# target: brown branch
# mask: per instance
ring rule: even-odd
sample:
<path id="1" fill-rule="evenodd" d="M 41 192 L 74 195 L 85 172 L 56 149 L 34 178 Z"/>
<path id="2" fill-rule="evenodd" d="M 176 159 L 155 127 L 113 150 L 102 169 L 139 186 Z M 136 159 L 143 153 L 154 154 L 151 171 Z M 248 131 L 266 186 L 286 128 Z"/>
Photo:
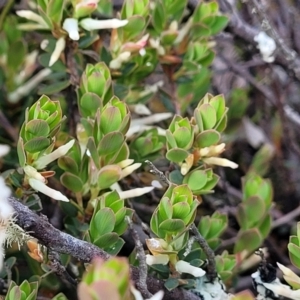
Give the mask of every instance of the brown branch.
<path id="1" fill-rule="evenodd" d="M 16 224 L 18 225 L 26 231 L 30 233 L 30 235 L 38 239 L 41 244 L 54 251 L 70 255 L 83 262 L 91 262 L 93 258 L 98 257 L 106 260 L 111 257 L 109 254 L 92 244 L 78 239 L 53 227 L 43 215 L 39 216 L 22 203 L 17 199 L 10 196 L 9 201 L 13 208 L 16 214 Z M 164 290 L 164 300 L 199 300 L 200 298 L 194 294 L 186 290 L 178 288 L 171 291 L 166 290 L 164 287 L 164 281 L 148 276 L 147 279 L 147 286 L 149 290 L 153 294 L 160 290 Z M 146 286 L 141 286 L 140 279 L 140 273 L 138 268 L 131 266 L 131 277 L 138 290 L 144 290 Z"/>
<path id="2" fill-rule="evenodd" d="M 194 236 L 196 241 L 200 244 L 200 246 L 205 254 L 207 258 L 208 262 L 207 271 L 207 277 L 213 282 L 215 278 L 216 280 L 217 275 L 215 257 L 215 255 L 213 251 L 209 246 L 207 242 L 203 236 L 200 233 L 195 225 L 196 224 L 192 224 L 190 228 L 190 229 Z"/>

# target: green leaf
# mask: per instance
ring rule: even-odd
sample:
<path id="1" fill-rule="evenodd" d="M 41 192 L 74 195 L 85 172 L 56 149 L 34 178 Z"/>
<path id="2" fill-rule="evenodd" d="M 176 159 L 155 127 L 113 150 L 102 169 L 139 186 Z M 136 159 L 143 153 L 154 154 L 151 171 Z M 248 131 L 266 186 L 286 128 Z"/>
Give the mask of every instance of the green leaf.
<path id="1" fill-rule="evenodd" d="M 175 278 L 170 278 L 166 280 L 164 284 L 164 286 L 165 286 L 167 290 L 171 291 L 180 285 L 179 280 Z"/>
<path id="2" fill-rule="evenodd" d="M 27 50 L 25 45 L 23 41 L 15 41 L 10 45 L 7 57 L 7 62 L 6 62 L 8 67 L 13 70 L 17 70 L 21 65 L 23 62 L 24 61 Z"/>
<path id="3" fill-rule="evenodd" d="M 239 253 L 245 250 L 249 253 L 253 252 L 255 250 L 260 247 L 263 241 L 262 237 L 258 229 L 257 228 L 253 228 L 245 231 L 240 231 L 237 236 L 237 240 L 234 247 L 234 253 Z"/>
<path id="4" fill-rule="evenodd" d="M 62 15 L 64 10 L 64 5 L 65 1 L 63 0 L 51 0 L 48 2 L 47 9 L 47 13 L 48 17 L 55 23 L 59 25 L 62 19 Z"/>
<path id="5" fill-rule="evenodd" d="M 25 127 L 26 137 L 28 140 L 31 137 L 27 138 L 28 135 L 29 137 L 28 133 L 32 135 L 34 137 L 46 137 L 48 136 L 50 132 L 50 128 L 47 122 L 43 120 L 39 120 L 35 119 L 37 120 L 32 120 L 27 123 L 26 123 Z"/>
<path id="6" fill-rule="evenodd" d="M 63 156 L 58 159 L 58 165 L 62 170 L 67 171 L 73 174 L 78 174 L 79 171 L 78 166 L 74 159 L 68 156 Z"/>
<path id="7" fill-rule="evenodd" d="M 205 186 L 207 182 L 207 175 L 205 171 L 201 170 L 196 170 L 189 173 L 184 177 L 183 182 L 184 183 L 188 184 L 189 188 L 194 191 L 195 190 L 201 190 L 201 188 Z"/>
<path id="8" fill-rule="evenodd" d="M 110 208 L 104 208 L 95 213 L 91 221 L 90 228 L 90 233 L 94 240 L 97 238 L 102 236 L 113 231 L 115 224 L 115 220 L 116 220 L 115 216 L 113 212 Z"/>
<path id="9" fill-rule="evenodd" d="M 216 117 L 216 112 L 214 108 L 214 107 L 209 104 L 202 104 L 199 108 L 203 124 L 203 128 L 204 130 L 211 129 L 215 126 L 217 120 Z"/>
<path id="10" fill-rule="evenodd" d="M 180 202 L 173 205 L 173 211 L 172 218 L 175 219 L 183 219 L 188 215 L 190 211 L 190 207 L 188 203 L 184 202 Z"/>
<path id="11" fill-rule="evenodd" d="M 250 228 L 254 226 L 259 222 L 259 224 L 261 220 L 264 216 L 266 212 L 266 207 L 264 202 L 260 197 L 256 196 L 252 196 L 239 205 L 237 216 L 240 223 L 241 219 L 241 218 L 245 218 L 245 220 L 243 220 L 247 222 L 247 228 Z M 239 212 L 241 209 L 245 211 L 239 215 Z"/>
<path id="12" fill-rule="evenodd" d="M 25 143 L 24 146 L 25 151 L 29 152 L 30 153 L 36 153 L 46 149 L 50 144 L 50 139 L 43 137 L 36 137 Z"/>
<path id="13" fill-rule="evenodd" d="M 214 35 L 218 33 L 226 27 L 229 21 L 228 17 L 224 16 L 215 16 L 214 22 L 213 23 L 209 25 L 210 31 L 211 29 L 211 34 Z"/>
<path id="14" fill-rule="evenodd" d="M 87 92 L 80 98 L 79 105 L 80 110 L 84 117 L 89 117 L 93 118 L 95 115 L 98 109 L 102 107 L 102 103 L 101 99 L 97 94 L 93 93 Z"/>
<path id="15" fill-rule="evenodd" d="M 100 236 L 93 241 L 93 244 L 97 246 L 102 249 L 106 248 L 104 247 L 109 247 L 110 245 L 114 245 L 119 240 L 119 236 L 115 233 L 113 232 L 109 232 L 111 233 L 107 233 L 101 236 Z"/>
<path id="16" fill-rule="evenodd" d="M 155 1 L 155 7 L 153 11 L 152 12 L 152 23 L 154 28 L 159 35 L 163 30 L 164 30 L 166 21 L 166 13 L 165 9 L 164 2 L 160 0 L 156 0 L 158 1 Z"/>
<path id="17" fill-rule="evenodd" d="M 124 135 L 120 132 L 111 132 L 107 134 L 101 139 L 101 140 L 98 146 L 99 151 L 99 155 L 109 155 L 118 152 L 122 146 L 125 140 L 125 139 Z"/>
<path id="18" fill-rule="evenodd" d="M 26 155 L 24 149 L 23 139 L 20 136 L 18 141 L 17 148 L 17 152 L 20 166 L 23 167 L 25 167 L 26 163 Z"/>
<path id="19" fill-rule="evenodd" d="M 170 233 L 174 234 L 182 232 L 185 228 L 185 224 L 182 220 L 178 219 L 170 219 L 164 221 L 159 225 L 159 229 L 166 231 Z"/>
<path id="20" fill-rule="evenodd" d="M 171 149 L 167 152 L 166 157 L 169 160 L 173 162 L 178 163 L 182 162 L 187 158 L 189 154 L 186 150 L 178 148 L 175 148 Z"/>
<path id="21" fill-rule="evenodd" d="M 300 269 L 300 247 L 292 243 L 290 243 L 288 244 L 289 256 L 291 261 L 293 265 Z"/>
<path id="22" fill-rule="evenodd" d="M 77 176 L 69 172 L 65 172 L 60 178 L 61 183 L 68 189 L 76 193 L 81 192 L 83 189 L 83 183 L 81 179 Z"/>
<path id="23" fill-rule="evenodd" d="M 98 185 L 99 189 L 105 189 L 109 187 L 113 184 L 117 182 L 121 177 L 122 172 L 121 168 L 117 165 L 110 165 L 102 167 L 98 174 Z"/>
<path id="24" fill-rule="evenodd" d="M 195 142 L 198 148 L 203 148 L 218 144 L 221 138 L 221 137 L 220 133 L 216 131 L 211 129 L 212 130 L 207 130 L 200 133 L 196 136 Z"/>
<path id="25" fill-rule="evenodd" d="M 70 80 L 62 80 L 64 81 L 60 81 L 50 84 L 49 84 L 43 87 L 39 87 L 38 91 L 38 95 L 41 95 L 45 94 L 49 95 L 56 94 L 64 90 L 68 87 L 69 87 L 71 83 Z"/>

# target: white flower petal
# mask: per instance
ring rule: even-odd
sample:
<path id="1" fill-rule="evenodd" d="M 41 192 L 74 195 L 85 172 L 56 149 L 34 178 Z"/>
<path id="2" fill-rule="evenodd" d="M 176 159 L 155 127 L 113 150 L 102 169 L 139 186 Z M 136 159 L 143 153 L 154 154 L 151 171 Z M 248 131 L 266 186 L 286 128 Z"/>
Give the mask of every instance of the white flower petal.
<path id="1" fill-rule="evenodd" d="M 121 179 L 131 174 L 132 173 L 142 165 L 141 163 L 137 163 L 130 165 L 123 169 L 122 170 L 121 178 L 119 179 Z"/>
<path id="2" fill-rule="evenodd" d="M 147 254 L 146 257 L 146 261 L 147 265 L 154 265 L 159 264 L 166 265 L 169 261 L 169 256 L 165 254 L 159 254 L 154 256 L 149 254 Z"/>
<path id="3" fill-rule="evenodd" d="M 129 51 L 125 51 L 125 52 L 120 53 L 118 57 L 110 61 L 109 66 L 112 69 L 120 69 L 123 63 L 128 61 L 131 56 L 131 53 Z"/>
<path id="4" fill-rule="evenodd" d="M 69 199 L 60 192 L 49 187 L 45 184 L 42 182 L 38 180 L 33 178 L 29 178 L 29 184 L 33 189 L 42 193 L 56 200 L 60 200 L 62 201 L 69 202 Z"/>
<path id="5" fill-rule="evenodd" d="M 58 39 L 56 43 L 55 48 L 50 58 L 49 65 L 50 68 L 59 58 L 61 54 L 65 48 L 66 42 L 64 37 L 62 37 Z"/>
<path id="6" fill-rule="evenodd" d="M 48 164 L 61 157 L 67 154 L 67 153 L 73 146 L 75 142 L 75 140 L 73 139 L 66 144 L 60 147 L 51 153 L 47 155 L 45 155 L 39 158 L 34 162 L 34 167 L 35 165 L 36 169 L 41 169 L 45 168 Z"/>
<path id="7" fill-rule="evenodd" d="M 205 275 L 206 273 L 203 269 L 196 267 L 193 266 L 187 262 L 181 260 L 177 262 L 175 266 L 176 270 L 180 273 L 187 273 L 192 275 L 195 277 L 201 277 Z"/>
<path id="8" fill-rule="evenodd" d="M 27 165 L 29 166 L 25 166 L 23 169 L 25 173 L 29 178 L 33 178 L 42 182 L 45 183 L 46 180 L 45 179 L 34 167 Z"/>
<path id="9" fill-rule="evenodd" d="M 20 11 L 16 11 L 16 14 L 21 17 L 25 18 L 31 21 L 34 21 L 41 25 L 42 25 L 43 28 L 49 28 L 48 24 L 45 21 L 41 16 L 30 10 L 18 10 Z"/>
<path id="10" fill-rule="evenodd" d="M 103 29 L 116 28 L 122 27 L 128 24 L 128 20 L 111 19 L 107 20 L 97 20 L 90 18 L 86 18 L 80 21 L 81 28 L 82 27 L 87 31 Z"/>
<path id="11" fill-rule="evenodd" d="M 63 23 L 63 29 L 68 32 L 69 38 L 76 41 L 79 40 L 80 36 L 79 37 L 78 21 L 77 19 L 71 18 L 66 18 Z"/>
<path id="12" fill-rule="evenodd" d="M 4 156 L 9 153 L 10 147 L 7 145 L 0 145 L 0 157 Z"/>
<path id="13" fill-rule="evenodd" d="M 155 188 L 152 186 L 148 186 L 150 187 L 137 188 L 125 191 L 122 191 L 118 192 L 120 197 L 120 199 L 125 199 L 137 197 L 141 196 L 152 191 Z"/>
<path id="14" fill-rule="evenodd" d="M 229 167 L 233 169 L 234 169 L 238 168 L 238 164 L 235 163 L 227 159 L 216 157 L 210 157 L 208 158 L 203 158 L 203 160 L 206 164 L 213 165 L 217 165 L 225 167 Z"/>
<path id="15" fill-rule="evenodd" d="M 40 71 L 30 79 L 24 84 L 16 89 L 16 90 L 8 94 L 8 101 L 11 103 L 17 103 L 22 97 L 26 96 L 46 77 L 52 73 L 51 69 L 47 68 L 45 68 Z"/>

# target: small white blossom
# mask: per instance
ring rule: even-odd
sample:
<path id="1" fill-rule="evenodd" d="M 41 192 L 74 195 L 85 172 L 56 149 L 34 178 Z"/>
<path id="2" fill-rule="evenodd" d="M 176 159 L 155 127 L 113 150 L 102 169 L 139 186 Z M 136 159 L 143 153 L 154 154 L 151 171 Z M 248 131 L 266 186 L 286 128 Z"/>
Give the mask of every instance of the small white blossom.
<path id="1" fill-rule="evenodd" d="M 182 273 L 187 273 L 192 275 L 195 277 L 201 277 L 205 275 L 206 273 L 203 269 L 196 267 L 192 266 L 190 263 L 181 260 L 176 263 L 175 267 L 177 271 L 177 272 Z"/>
<path id="2" fill-rule="evenodd" d="M 155 188 L 152 186 L 148 186 L 150 187 L 137 188 L 125 191 L 118 192 L 120 193 L 119 194 L 120 199 L 125 199 L 137 197 L 141 196 L 152 191 Z"/>
<path id="3" fill-rule="evenodd" d="M 107 20 L 97 20 L 90 18 L 86 18 L 80 21 L 80 23 L 81 27 L 88 31 L 95 30 L 104 29 L 117 28 L 122 27 L 128 24 L 128 20 L 111 19 Z"/>
<path id="4" fill-rule="evenodd" d="M 110 61 L 109 66 L 112 69 L 120 69 L 123 63 L 128 61 L 131 56 L 131 53 L 129 51 L 125 51 L 125 52 L 120 53 L 116 58 Z"/>
<path id="5" fill-rule="evenodd" d="M 4 156 L 9 153 L 10 147 L 7 145 L 0 145 L 0 157 Z"/>
<path id="6" fill-rule="evenodd" d="M 209 157 L 207 158 L 203 158 L 203 160 L 206 164 L 213 165 L 217 165 L 225 167 L 229 167 L 233 169 L 234 169 L 238 168 L 238 164 L 235 163 L 227 159 L 216 157 Z"/>
<path id="7" fill-rule="evenodd" d="M 150 265 L 155 265 L 159 264 L 166 265 L 169 261 L 169 256 L 165 254 L 152 255 L 148 254 L 146 256 L 146 261 L 147 265 L 152 266 Z"/>
<path id="8" fill-rule="evenodd" d="M 39 170 L 45 168 L 48 164 L 61 157 L 67 154 L 67 153 L 73 146 L 75 142 L 75 140 L 74 139 L 65 144 L 66 145 L 61 146 L 51 153 L 47 155 L 45 155 L 37 159 L 34 163 L 35 168 Z"/>
<path id="9" fill-rule="evenodd" d="M 273 62 L 275 58 L 274 57 L 273 55 L 276 49 L 276 44 L 273 38 L 269 37 L 265 32 L 259 32 L 259 34 L 254 37 L 254 42 L 255 40 L 258 44 L 257 47 L 260 51 L 261 54 L 264 61 L 269 63 Z"/>
<path id="10" fill-rule="evenodd" d="M 49 28 L 48 24 L 46 22 L 41 16 L 34 12 L 30 10 L 18 10 L 20 11 L 16 11 L 16 14 L 21 17 L 28 19 L 28 20 L 33 21 L 41 25 L 41 27 L 46 29 Z"/>
<path id="11" fill-rule="evenodd" d="M 46 184 L 39 180 L 33 178 L 29 178 L 28 183 L 29 181 L 29 184 L 33 189 L 46 195 L 53 199 L 62 201 L 67 202 L 70 200 L 60 192 L 49 187 Z"/>
<path id="12" fill-rule="evenodd" d="M 68 32 L 69 38 L 76 41 L 79 40 L 80 36 L 79 37 L 78 21 L 77 19 L 71 18 L 66 18 L 63 23 L 63 29 Z"/>
<path id="13" fill-rule="evenodd" d="M 65 48 L 66 44 L 65 38 L 64 37 L 60 37 L 56 42 L 55 48 L 52 54 L 51 55 L 49 62 L 49 67 L 51 67 L 59 58 L 61 54 Z"/>

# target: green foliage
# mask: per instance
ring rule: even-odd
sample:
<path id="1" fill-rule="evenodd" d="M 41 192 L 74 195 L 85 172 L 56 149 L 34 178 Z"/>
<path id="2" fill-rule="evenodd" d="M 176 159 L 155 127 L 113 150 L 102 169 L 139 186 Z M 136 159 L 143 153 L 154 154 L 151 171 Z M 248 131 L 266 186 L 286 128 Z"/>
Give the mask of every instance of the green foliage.
<path id="1" fill-rule="evenodd" d="M 99 258 L 94 260 L 84 275 L 79 285 L 78 290 L 78 295 L 80 300 L 105 299 L 122 299 L 127 300 L 132 299 L 130 293 L 130 279 L 129 266 L 126 259 L 116 257 L 104 262 Z"/>
<path id="2" fill-rule="evenodd" d="M 299 253 L 300 245 L 300 222 L 298 222 L 297 225 L 297 235 L 294 235 L 290 236 L 290 239 L 288 245 L 289 256 L 292 263 L 295 267 L 300 268 L 300 251 Z"/>
<path id="3" fill-rule="evenodd" d="M 38 282 L 31 282 L 29 283 L 26 279 L 25 282 L 24 280 L 20 286 L 19 286 L 13 281 L 11 281 L 5 300 L 32 300 L 36 299 L 38 290 Z"/>
<path id="4" fill-rule="evenodd" d="M 228 223 L 228 219 L 227 215 L 220 213 L 216 211 L 210 216 L 206 216 L 202 217 L 199 223 L 198 228 L 198 229 L 201 234 L 206 240 L 209 246 L 214 250 L 219 246 L 221 242 L 220 237 L 221 235 L 227 227 Z"/>
<path id="5" fill-rule="evenodd" d="M 241 228 L 237 236 L 237 241 L 234 249 L 235 253 L 246 251 L 250 253 L 259 247 L 263 241 L 268 235 L 271 229 L 271 220 L 270 211 L 272 203 L 273 193 L 272 186 L 270 181 L 262 178 L 254 173 L 250 173 L 249 176 L 246 176 L 243 181 L 243 201 L 239 205 L 237 211 L 237 220 Z"/>
<path id="6" fill-rule="evenodd" d="M 120 199 L 118 193 L 115 191 L 102 196 L 97 200 L 94 211 L 93 216 L 90 223 L 89 230 L 89 235 L 92 243 L 111 254 L 116 255 L 121 249 L 124 244 L 124 240 L 120 237 L 126 230 L 128 226 L 128 222 L 125 218 L 132 218 L 133 211 L 125 206 L 123 199 Z"/>

